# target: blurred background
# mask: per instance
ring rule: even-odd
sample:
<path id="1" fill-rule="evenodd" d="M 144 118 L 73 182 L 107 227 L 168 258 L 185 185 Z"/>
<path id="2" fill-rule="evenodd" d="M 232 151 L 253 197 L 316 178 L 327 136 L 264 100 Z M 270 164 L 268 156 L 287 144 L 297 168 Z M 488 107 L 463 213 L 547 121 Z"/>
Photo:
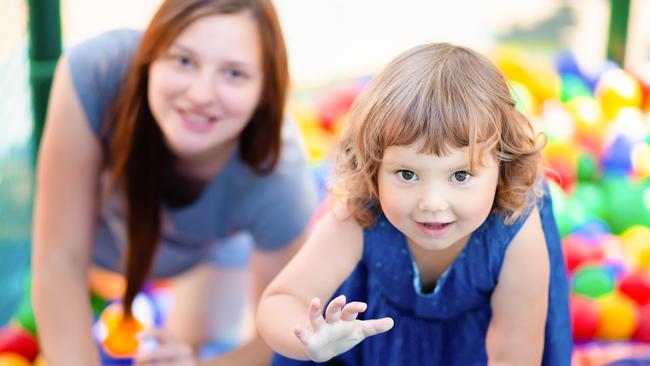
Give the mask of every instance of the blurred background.
<path id="1" fill-rule="evenodd" d="M 424 42 L 449 42 L 472 47 L 490 56 L 507 76 L 519 107 L 550 137 L 545 151 L 554 198 L 554 208 L 560 228 L 572 289 L 572 317 L 576 346 L 574 365 L 595 365 L 650 360 L 650 151 L 648 90 L 650 83 L 650 0 L 496 0 L 492 1 L 468 0 L 444 1 L 418 0 L 275 0 L 287 42 L 293 83 L 289 110 L 303 128 L 315 179 L 323 193 L 329 173 L 329 151 L 341 118 L 369 77 L 400 52 Z M 43 122 L 50 79 L 58 55 L 72 45 L 112 28 L 144 28 L 161 0 L 0 0 L 0 326 L 15 322 L 32 333 L 36 331 L 25 287 L 28 282 L 34 159 Z M 0 331 L 0 359 L 4 348 Z"/>

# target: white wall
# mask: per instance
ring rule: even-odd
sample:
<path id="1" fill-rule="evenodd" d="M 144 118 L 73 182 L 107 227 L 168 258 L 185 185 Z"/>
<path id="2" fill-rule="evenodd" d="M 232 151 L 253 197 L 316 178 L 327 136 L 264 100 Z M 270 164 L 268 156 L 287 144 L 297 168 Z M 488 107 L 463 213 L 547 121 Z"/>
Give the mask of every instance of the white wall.
<path id="1" fill-rule="evenodd" d="M 289 49 L 290 63 L 295 86 L 309 86 L 349 77 L 354 77 L 373 72 L 382 66 L 398 53 L 421 42 L 446 41 L 472 47 L 484 51 L 495 44 L 494 35 L 514 27 L 525 28 L 551 15 L 561 6 L 570 6 L 574 13 L 577 24 L 566 33 L 562 41 L 575 51 L 584 64 L 597 65 L 603 60 L 606 40 L 609 0 L 575 0 L 570 2 L 561 0 L 374 0 L 274 0 L 282 23 Z M 144 27 L 161 0 L 61 0 L 64 31 L 64 44 L 70 45 L 105 30 L 117 27 Z M 650 7 L 650 1 L 633 1 L 628 53 L 631 64 L 637 64 L 649 53 L 650 25 L 643 24 L 636 16 Z"/>

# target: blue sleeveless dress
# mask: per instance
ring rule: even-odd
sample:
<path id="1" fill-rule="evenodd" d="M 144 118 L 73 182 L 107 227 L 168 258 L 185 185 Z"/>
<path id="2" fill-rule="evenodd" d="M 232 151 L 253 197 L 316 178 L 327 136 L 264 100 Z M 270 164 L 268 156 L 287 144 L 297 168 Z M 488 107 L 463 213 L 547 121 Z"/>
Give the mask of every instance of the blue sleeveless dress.
<path id="1" fill-rule="evenodd" d="M 449 268 L 442 274 L 431 293 L 422 293 L 418 271 L 404 236 L 382 214 L 374 227 L 364 230 L 364 250 L 361 262 L 335 295 L 346 294 L 348 301 L 366 301 L 368 310 L 359 318 L 369 319 L 389 316 L 395 320 L 394 328 L 386 333 L 368 338 L 347 352 L 330 361 L 329 365 L 487 365 L 485 339 L 491 316 L 490 298 L 498 279 L 508 245 L 526 220 L 527 215 L 510 225 L 505 225 L 503 214 L 493 213 L 472 235 L 466 246 Z M 568 283 L 561 250 L 559 233 L 553 216 L 551 201 L 547 191 L 538 204 L 550 260 L 550 282 L 543 365 L 561 366 L 570 364 L 572 344 L 568 297 Z M 276 354 L 272 365 L 311 365 L 316 363 L 309 361 L 295 361 Z"/>

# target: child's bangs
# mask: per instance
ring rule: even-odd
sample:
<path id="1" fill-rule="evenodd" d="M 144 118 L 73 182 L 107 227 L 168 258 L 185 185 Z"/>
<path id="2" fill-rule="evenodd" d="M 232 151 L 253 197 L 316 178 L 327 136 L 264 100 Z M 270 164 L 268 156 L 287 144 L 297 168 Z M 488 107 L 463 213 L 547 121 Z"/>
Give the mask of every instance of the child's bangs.
<path id="1" fill-rule="evenodd" d="M 449 92 L 445 99 L 441 96 L 426 98 L 421 95 L 416 96 L 411 102 L 393 106 L 385 111 L 383 126 L 382 147 L 394 146 L 405 146 L 416 144 L 420 145 L 419 152 L 439 156 L 448 155 L 451 149 L 468 147 L 471 158 L 470 164 L 473 168 L 475 163 L 482 164 L 482 157 L 485 152 L 492 152 L 498 146 L 501 135 L 498 122 L 503 117 L 498 109 L 481 102 L 476 96 L 464 95 L 454 95 Z M 476 151 L 476 145 L 481 145 L 480 151 Z"/>

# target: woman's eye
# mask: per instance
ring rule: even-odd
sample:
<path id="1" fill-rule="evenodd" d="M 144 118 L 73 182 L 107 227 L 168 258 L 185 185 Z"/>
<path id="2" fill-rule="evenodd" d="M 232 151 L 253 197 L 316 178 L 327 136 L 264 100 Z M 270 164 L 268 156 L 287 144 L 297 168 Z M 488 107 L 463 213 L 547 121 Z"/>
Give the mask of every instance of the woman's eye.
<path id="1" fill-rule="evenodd" d="M 399 170 L 398 173 L 399 177 L 404 181 L 413 181 L 417 179 L 417 177 L 415 173 L 409 170 Z"/>
<path id="2" fill-rule="evenodd" d="M 470 178 L 471 175 L 466 171 L 459 171 L 452 174 L 452 180 L 459 183 L 463 183 L 467 182 Z"/>
<path id="3" fill-rule="evenodd" d="M 226 71 L 226 75 L 228 78 L 235 79 L 241 78 L 245 76 L 244 72 L 240 71 L 242 70 L 234 69 L 229 69 L 227 70 Z"/>
<path id="4" fill-rule="evenodd" d="M 182 67 L 189 67 L 193 65 L 193 61 L 190 57 L 184 56 L 176 56 L 176 58 L 175 59 L 177 64 Z"/>

